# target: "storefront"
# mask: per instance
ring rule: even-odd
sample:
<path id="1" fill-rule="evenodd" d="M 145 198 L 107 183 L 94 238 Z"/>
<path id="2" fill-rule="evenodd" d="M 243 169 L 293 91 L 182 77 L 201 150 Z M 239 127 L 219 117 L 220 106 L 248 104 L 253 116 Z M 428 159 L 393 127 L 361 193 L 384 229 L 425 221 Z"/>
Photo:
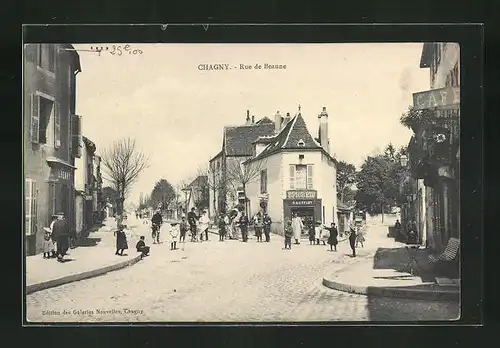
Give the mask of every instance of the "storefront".
<path id="1" fill-rule="evenodd" d="M 309 226 L 312 221 L 323 221 L 322 216 L 322 200 L 317 198 L 317 192 L 313 190 L 291 190 L 287 192 L 287 198 L 283 200 L 284 214 L 285 219 L 290 218 L 295 214 L 301 217 L 305 226 Z"/>
<path id="2" fill-rule="evenodd" d="M 71 231 L 74 232 L 75 228 L 75 204 L 74 181 L 74 171 L 75 167 L 61 160 L 55 158 L 53 159 L 48 159 L 47 161 L 50 167 L 50 173 L 48 182 L 49 188 L 49 209 L 47 210 L 49 217 L 49 222 L 52 214 L 63 212 L 68 221 Z"/>

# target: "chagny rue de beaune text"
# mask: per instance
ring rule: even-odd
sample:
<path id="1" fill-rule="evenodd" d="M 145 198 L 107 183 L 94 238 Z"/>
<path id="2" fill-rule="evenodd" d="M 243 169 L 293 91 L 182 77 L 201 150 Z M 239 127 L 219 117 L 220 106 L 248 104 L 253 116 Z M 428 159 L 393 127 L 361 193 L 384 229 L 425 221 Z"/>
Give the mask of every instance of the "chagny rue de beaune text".
<path id="1" fill-rule="evenodd" d="M 284 70 L 287 68 L 286 65 L 280 64 L 269 64 L 266 63 L 262 64 L 257 64 L 253 65 L 249 64 L 240 64 L 236 65 L 224 64 L 199 64 L 197 68 L 202 71 L 217 70 L 230 70 L 234 69 L 241 70 L 257 70 L 261 69 L 270 70 Z"/>

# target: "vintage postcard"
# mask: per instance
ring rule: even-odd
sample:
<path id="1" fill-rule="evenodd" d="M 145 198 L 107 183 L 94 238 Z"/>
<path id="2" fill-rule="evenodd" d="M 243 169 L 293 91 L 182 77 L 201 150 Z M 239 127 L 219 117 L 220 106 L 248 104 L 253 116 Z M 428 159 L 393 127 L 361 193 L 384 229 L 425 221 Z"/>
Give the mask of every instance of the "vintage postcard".
<path id="1" fill-rule="evenodd" d="M 460 319 L 460 208 L 459 203 L 460 131 L 460 46 L 453 42 L 416 43 L 245 44 L 107 44 L 25 44 L 23 60 L 24 198 L 26 321 L 30 323 L 187 323 L 328 322 L 447 321 Z"/>

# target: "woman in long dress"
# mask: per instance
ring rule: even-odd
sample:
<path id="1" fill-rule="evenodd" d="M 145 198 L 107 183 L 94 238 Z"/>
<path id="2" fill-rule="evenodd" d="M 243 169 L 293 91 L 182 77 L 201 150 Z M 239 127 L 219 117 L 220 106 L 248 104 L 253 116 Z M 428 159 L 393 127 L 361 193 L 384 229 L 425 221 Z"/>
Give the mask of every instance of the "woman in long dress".
<path id="1" fill-rule="evenodd" d="M 295 244 L 300 244 L 300 240 L 303 227 L 304 227 L 303 224 L 302 220 L 299 216 L 295 214 L 293 220 L 292 218 L 292 223 L 293 237 L 295 240 Z"/>

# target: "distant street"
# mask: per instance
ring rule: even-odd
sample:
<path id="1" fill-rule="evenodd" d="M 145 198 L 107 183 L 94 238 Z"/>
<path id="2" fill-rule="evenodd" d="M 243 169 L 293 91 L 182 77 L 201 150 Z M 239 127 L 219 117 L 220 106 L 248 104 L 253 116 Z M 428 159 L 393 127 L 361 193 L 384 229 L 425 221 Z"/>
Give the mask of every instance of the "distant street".
<path id="1" fill-rule="evenodd" d="M 319 321 L 372 320 L 438 320 L 458 316 L 458 304 L 363 296 L 350 294 L 329 289 L 320 284 L 325 270 L 339 269 L 357 260 L 347 256 L 348 247 L 345 242 L 340 244 L 338 253 L 327 251 L 327 246 L 311 246 L 303 241 L 301 245 L 293 245 L 291 251 L 282 250 L 282 237 L 275 236 L 270 243 L 257 243 L 255 239 L 250 239 L 248 243 L 237 241 L 218 242 L 218 236 L 212 234 L 210 242 L 196 243 L 186 243 L 184 250 L 170 251 L 168 243 L 152 246 L 152 255 L 136 265 L 95 278 L 85 280 L 38 292 L 27 296 L 27 316 L 29 321 L 90 321 L 94 322 L 119 321 L 131 322 L 160 321 Z M 150 234 L 147 226 L 143 224 L 136 233 Z M 64 310 L 71 314 L 62 315 Z"/>

